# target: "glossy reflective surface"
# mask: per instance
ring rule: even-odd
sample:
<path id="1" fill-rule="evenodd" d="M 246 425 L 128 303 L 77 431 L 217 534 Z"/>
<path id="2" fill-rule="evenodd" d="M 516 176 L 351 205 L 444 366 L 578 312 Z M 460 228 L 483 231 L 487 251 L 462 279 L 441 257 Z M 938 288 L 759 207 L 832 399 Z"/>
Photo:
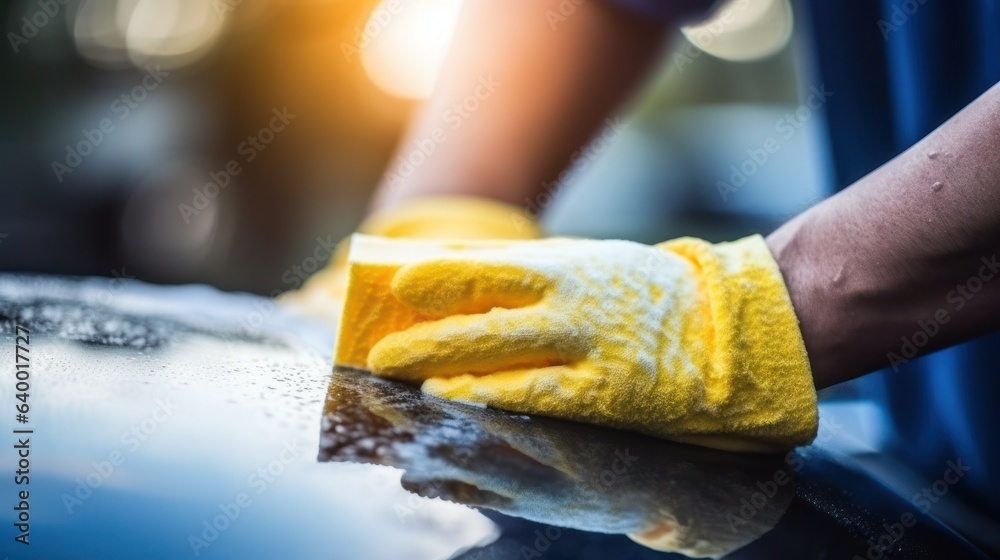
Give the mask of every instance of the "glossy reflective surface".
<path id="1" fill-rule="evenodd" d="M 732 558 L 850 558 L 866 551 L 910 505 L 811 447 L 786 457 L 749 457 L 708 451 L 620 432 L 482 409 L 426 397 L 414 388 L 328 367 L 333 333 L 260 298 L 220 293 L 204 287 L 167 288 L 99 280 L 77 281 L 0 275 L 0 359 L 8 370 L 14 365 L 14 324 L 31 329 L 31 518 L 30 547 L 13 542 L 14 477 L 13 382 L 9 375 L 0 384 L 0 410 L 5 428 L 0 444 L 2 553 L 13 558 L 480 558 L 666 558 L 660 548 L 715 555 L 735 548 Z M 892 546 L 891 558 L 976 557 L 973 550 L 930 518 L 918 515 L 917 524 Z"/>
<path id="2" fill-rule="evenodd" d="M 390 465 L 404 469 L 403 486 L 419 495 L 446 499 L 550 525 L 603 533 L 634 535 L 634 539 L 659 549 L 682 551 L 692 556 L 718 556 L 741 547 L 766 533 L 778 522 L 794 495 L 793 471 L 782 457 L 727 454 L 657 440 L 639 435 L 536 417 L 517 416 L 428 397 L 415 388 L 352 371 L 335 371 L 327 399 L 321 441 L 320 459 Z M 758 490 L 758 481 L 766 482 L 769 494 L 745 517 L 738 510 L 742 500 L 750 500 Z M 413 515 L 410 510 L 400 509 L 400 516 Z"/>
<path id="3" fill-rule="evenodd" d="M 31 413 L 31 546 L 15 548 L 12 533 L 13 479 L 5 475 L 0 485 L 3 539 L 0 557 L 45 559 L 228 558 L 440 558 L 497 536 L 495 524 L 474 510 L 455 504 L 418 498 L 425 505 L 420 524 L 400 524 L 392 506 L 412 499 L 399 483 L 401 472 L 390 468 L 317 462 L 319 423 L 330 374 L 327 358 L 280 334 L 302 326 L 301 320 L 283 316 L 255 298 L 223 295 L 206 288 L 150 288 L 134 283 L 110 294 L 99 282 L 28 285 L 7 279 L 0 283 L 0 310 L 4 335 L 0 357 L 5 366 L 14 364 L 14 322 L 30 327 L 32 368 Z M 12 383 L 3 383 L 0 404 L 5 428 L 13 418 Z M 4 429 L 0 466 L 8 474 L 15 463 L 9 429 Z"/>

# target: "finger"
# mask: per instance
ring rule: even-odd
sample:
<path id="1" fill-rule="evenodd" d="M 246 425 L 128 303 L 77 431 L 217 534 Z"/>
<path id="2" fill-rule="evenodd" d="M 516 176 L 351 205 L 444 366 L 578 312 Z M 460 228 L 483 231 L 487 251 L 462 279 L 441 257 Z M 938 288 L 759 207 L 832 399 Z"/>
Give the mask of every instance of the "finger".
<path id="1" fill-rule="evenodd" d="M 496 307 L 509 308 L 524 307 L 540 300 L 548 283 L 541 274 L 510 264 L 464 259 L 432 259 L 404 266 L 394 275 L 391 285 L 393 295 L 405 304 L 426 315 L 440 317 L 451 315 L 484 313 Z"/>
<path id="2" fill-rule="evenodd" d="M 480 404 L 512 412 L 535 414 L 570 419 L 575 419 L 570 408 L 574 406 L 579 407 L 581 400 L 598 398 L 596 392 L 604 380 L 585 367 L 561 365 L 551 367 L 503 371 L 483 376 L 463 375 L 448 378 L 436 377 L 427 379 L 421 386 L 423 393 L 454 400 Z"/>
<path id="3" fill-rule="evenodd" d="M 561 321 L 554 320 L 535 308 L 521 309 L 495 309 L 485 314 L 473 315 L 459 315 L 421 323 L 399 332 L 388 335 L 375 344 L 369 353 L 367 363 L 375 375 L 407 380 L 421 380 L 431 377 L 445 377 L 464 374 L 482 374 L 511 369 L 548 366 L 567 362 L 583 353 L 583 342 L 578 332 Z"/>

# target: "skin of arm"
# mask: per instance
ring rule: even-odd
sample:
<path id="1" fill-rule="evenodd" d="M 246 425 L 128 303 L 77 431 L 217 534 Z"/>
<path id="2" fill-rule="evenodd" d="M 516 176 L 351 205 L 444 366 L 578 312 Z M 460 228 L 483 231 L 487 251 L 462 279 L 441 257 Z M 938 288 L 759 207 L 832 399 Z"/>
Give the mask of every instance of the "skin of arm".
<path id="1" fill-rule="evenodd" d="M 411 125 L 372 203 L 372 210 L 384 209 L 418 196 L 452 194 L 479 196 L 523 206 L 541 189 L 542 182 L 554 180 L 567 165 L 573 152 L 583 147 L 601 127 L 605 118 L 633 92 L 658 58 L 666 31 L 674 26 L 648 21 L 598 1 L 571 3 L 576 9 L 559 19 L 550 19 L 551 14 L 559 14 L 564 0 L 480 0 L 464 3 L 451 49 L 434 92 Z M 434 140 L 436 150 L 406 174 L 398 163 L 423 140 Z M 471 112 L 461 108 L 465 101 L 480 95 Z"/>
<path id="2" fill-rule="evenodd" d="M 799 319 L 817 387 L 829 386 L 887 366 L 897 367 L 909 359 L 982 335 L 1000 327 L 1000 261 L 1000 97 L 998 84 L 910 149 L 841 192 L 791 220 L 768 237 L 767 242 L 781 269 Z"/>

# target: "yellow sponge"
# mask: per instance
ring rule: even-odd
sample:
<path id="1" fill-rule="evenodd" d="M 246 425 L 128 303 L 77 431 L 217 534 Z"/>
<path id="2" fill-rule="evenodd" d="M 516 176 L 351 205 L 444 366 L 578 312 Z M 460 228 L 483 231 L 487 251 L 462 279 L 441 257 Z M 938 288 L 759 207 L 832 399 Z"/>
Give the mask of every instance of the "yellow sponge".
<path id="1" fill-rule="evenodd" d="M 422 314 L 401 302 L 393 296 L 390 286 L 395 273 L 406 264 L 424 259 L 461 253 L 465 249 L 502 247 L 516 242 L 479 240 L 471 242 L 416 239 L 392 239 L 355 233 L 350 239 L 350 251 L 348 255 L 348 286 L 339 326 L 334 361 L 336 365 L 359 369 L 370 370 L 367 359 L 370 349 L 385 336 L 433 318 Z"/>

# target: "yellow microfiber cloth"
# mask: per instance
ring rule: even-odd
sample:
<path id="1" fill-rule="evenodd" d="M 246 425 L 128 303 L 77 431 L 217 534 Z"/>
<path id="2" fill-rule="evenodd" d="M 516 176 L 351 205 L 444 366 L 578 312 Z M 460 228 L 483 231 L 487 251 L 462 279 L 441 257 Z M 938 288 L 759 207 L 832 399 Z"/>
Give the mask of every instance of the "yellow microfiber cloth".
<path id="1" fill-rule="evenodd" d="M 805 348 L 791 302 L 778 269 L 763 239 L 757 236 L 718 245 L 687 237 L 652 246 L 623 241 L 569 240 L 461 242 L 400 240 L 354 235 L 348 260 L 348 285 L 334 363 L 372 371 L 376 375 L 420 382 L 425 393 L 522 413 L 532 413 L 638 431 L 678 441 L 735 451 L 778 451 L 811 441 L 817 429 L 816 398 Z"/>

